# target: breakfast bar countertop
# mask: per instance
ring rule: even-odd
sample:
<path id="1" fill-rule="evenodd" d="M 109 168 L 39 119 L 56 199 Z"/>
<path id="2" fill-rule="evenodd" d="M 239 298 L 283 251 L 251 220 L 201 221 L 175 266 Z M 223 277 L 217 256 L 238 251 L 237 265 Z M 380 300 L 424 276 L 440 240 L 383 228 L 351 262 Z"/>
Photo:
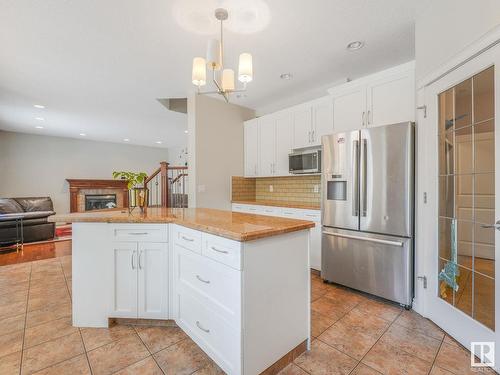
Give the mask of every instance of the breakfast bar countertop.
<path id="1" fill-rule="evenodd" d="M 172 223 L 242 242 L 248 241 L 311 228 L 315 226 L 314 222 L 308 221 L 258 215 L 204 208 L 172 208 L 148 207 L 142 214 L 137 207 L 130 213 L 125 209 L 98 210 L 94 211 L 54 215 L 48 218 L 50 222 L 78 223 L 83 222 L 95 223 L 99 222 L 106 223 Z"/>

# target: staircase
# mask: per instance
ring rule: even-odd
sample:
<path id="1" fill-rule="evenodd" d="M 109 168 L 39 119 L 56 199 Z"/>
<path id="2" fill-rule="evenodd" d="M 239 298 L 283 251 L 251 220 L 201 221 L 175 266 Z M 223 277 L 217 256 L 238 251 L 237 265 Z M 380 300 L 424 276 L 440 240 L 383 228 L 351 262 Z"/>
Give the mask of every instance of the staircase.
<path id="1" fill-rule="evenodd" d="M 187 166 L 171 166 L 166 162 L 160 162 L 160 167 L 155 170 L 144 182 L 144 187 L 149 189 L 148 207 L 188 208 L 188 202 L 187 187 L 188 179 Z"/>

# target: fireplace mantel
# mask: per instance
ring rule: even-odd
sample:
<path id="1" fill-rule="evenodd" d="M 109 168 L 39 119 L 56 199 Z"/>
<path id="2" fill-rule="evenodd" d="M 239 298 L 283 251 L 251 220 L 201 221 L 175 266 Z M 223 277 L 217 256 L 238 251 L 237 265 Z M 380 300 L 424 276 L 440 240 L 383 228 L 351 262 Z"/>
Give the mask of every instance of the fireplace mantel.
<path id="1" fill-rule="evenodd" d="M 70 212 L 79 212 L 78 201 L 78 197 L 82 189 L 83 190 L 120 190 L 122 194 L 122 207 L 128 207 L 128 180 L 118 180 L 96 179 L 65 179 L 69 182 L 70 198 Z"/>

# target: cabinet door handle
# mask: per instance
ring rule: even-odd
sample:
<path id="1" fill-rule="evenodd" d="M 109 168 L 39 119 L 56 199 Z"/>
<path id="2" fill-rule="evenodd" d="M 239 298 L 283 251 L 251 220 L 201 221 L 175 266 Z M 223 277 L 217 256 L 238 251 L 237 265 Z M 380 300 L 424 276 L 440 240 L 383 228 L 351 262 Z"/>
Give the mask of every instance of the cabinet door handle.
<path id="1" fill-rule="evenodd" d="M 196 320 L 196 324 L 199 329 L 207 333 L 210 333 L 210 330 L 208 329 L 203 328 L 198 320 L 197 322 Z"/>
<path id="2" fill-rule="evenodd" d="M 131 266 L 132 270 L 135 270 L 135 266 L 134 259 L 136 253 L 135 249 L 132 253 L 131 260 Z"/>
<path id="3" fill-rule="evenodd" d="M 365 111 L 363 111 L 362 114 L 362 126 L 365 126 Z"/>
<path id="4" fill-rule="evenodd" d="M 138 259 L 138 263 L 139 269 L 143 270 L 142 269 L 142 257 L 143 251 L 142 249 L 139 253 Z"/>
<path id="5" fill-rule="evenodd" d="M 181 236 L 182 239 L 189 242 L 193 242 L 194 240 L 193 238 L 189 238 L 184 236 Z"/>
<path id="6" fill-rule="evenodd" d="M 367 123 L 368 125 L 371 124 L 370 116 L 371 112 L 372 111 L 368 110 L 367 117 Z"/>
<path id="7" fill-rule="evenodd" d="M 315 142 L 315 132 L 313 129 L 312 134 L 312 142 Z"/>
<path id="8" fill-rule="evenodd" d="M 213 246 L 210 247 L 210 248 L 215 251 L 220 253 L 227 254 L 228 254 L 228 251 L 224 250 L 221 250 Z"/>
<path id="9" fill-rule="evenodd" d="M 202 278 L 198 275 L 196 275 L 196 278 L 200 281 L 207 284 L 210 284 L 210 281 L 208 280 L 206 280 Z"/>
<path id="10" fill-rule="evenodd" d="M 131 232 L 127 234 L 131 235 L 146 235 L 149 233 L 147 232 Z"/>

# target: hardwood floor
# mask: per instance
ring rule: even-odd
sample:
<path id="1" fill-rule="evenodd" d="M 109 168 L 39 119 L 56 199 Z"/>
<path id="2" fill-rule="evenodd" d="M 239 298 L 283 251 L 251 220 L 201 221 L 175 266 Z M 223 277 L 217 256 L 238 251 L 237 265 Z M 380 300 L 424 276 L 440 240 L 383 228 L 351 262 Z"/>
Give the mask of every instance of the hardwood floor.
<path id="1" fill-rule="evenodd" d="M 18 252 L 14 250 L 4 250 L 0 251 L 0 266 L 2 266 L 39 260 L 47 259 L 71 255 L 71 240 L 63 240 L 61 241 L 53 241 L 29 244 L 25 244 L 23 250 Z"/>

